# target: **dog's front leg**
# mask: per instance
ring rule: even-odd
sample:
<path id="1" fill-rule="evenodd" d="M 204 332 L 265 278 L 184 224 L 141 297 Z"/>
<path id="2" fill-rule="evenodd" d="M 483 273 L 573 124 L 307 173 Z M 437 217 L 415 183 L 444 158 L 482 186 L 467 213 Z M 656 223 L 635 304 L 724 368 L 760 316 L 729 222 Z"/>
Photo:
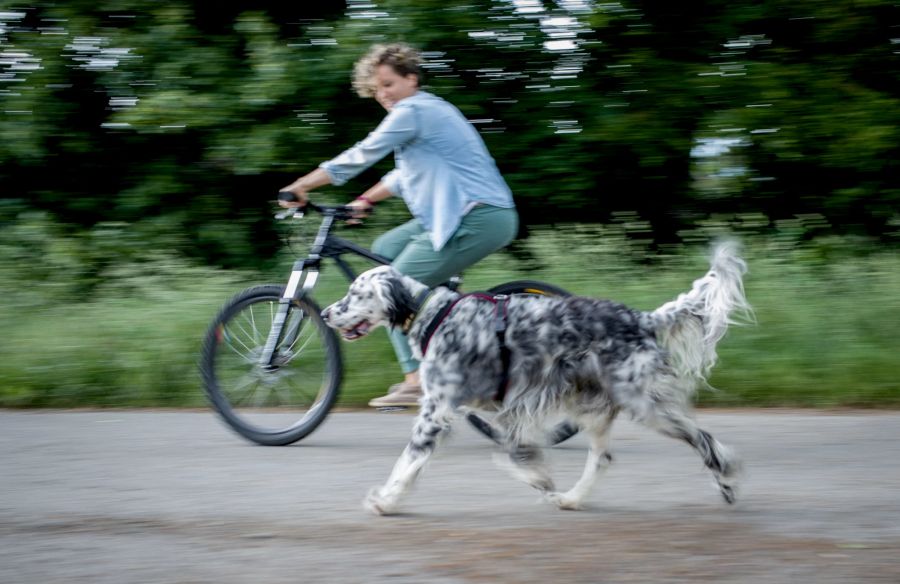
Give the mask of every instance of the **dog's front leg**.
<path id="1" fill-rule="evenodd" d="M 584 470 L 582 475 L 573 487 L 568 492 L 553 492 L 546 495 L 547 499 L 561 509 L 574 510 L 581 508 L 582 502 L 589 493 L 596 481 L 608 468 L 612 461 L 609 451 L 609 441 L 612 422 L 616 414 L 614 412 L 607 415 L 597 426 L 585 428 L 590 437 L 590 448 Z"/>
<path id="2" fill-rule="evenodd" d="M 386 483 L 382 486 L 372 488 L 364 501 L 364 507 L 378 515 L 385 515 L 394 512 L 400 499 L 410 488 L 421 470 L 434 451 L 439 437 L 449 426 L 448 421 L 443 417 L 435 417 L 436 405 L 427 395 L 422 402 L 420 411 L 413 428 L 412 437 L 394 467 Z"/>

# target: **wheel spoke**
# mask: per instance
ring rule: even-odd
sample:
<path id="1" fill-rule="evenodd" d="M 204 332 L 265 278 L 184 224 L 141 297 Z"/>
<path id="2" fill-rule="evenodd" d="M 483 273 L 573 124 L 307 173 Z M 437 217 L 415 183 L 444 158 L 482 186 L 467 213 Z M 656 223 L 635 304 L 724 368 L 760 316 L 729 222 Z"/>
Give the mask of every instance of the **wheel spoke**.
<path id="1" fill-rule="evenodd" d="M 317 334 L 313 330 L 307 337 L 306 341 L 298 349 L 292 346 L 288 349 L 292 356 L 285 363 L 289 363 L 295 359 L 299 354 L 303 353 L 305 349 L 313 340 L 317 338 Z M 295 345 L 298 339 L 295 339 L 294 343 Z"/>
<path id="2" fill-rule="evenodd" d="M 252 332 L 248 332 L 244 326 L 244 323 L 240 322 L 236 322 L 234 323 L 237 328 L 244 336 L 247 340 L 255 346 L 261 346 L 260 335 L 253 317 L 253 307 L 250 307 L 250 317 L 242 319 L 245 321 L 249 320 L 248 323 Z M 245 348 L 247 348 L 245 344 Z"/>
<path id="3" fill-rule="evenodd" d="M 258 330 L 255 320 L 255 307 L 251 305 L 248 310 L 251 330 L 253 331 L 252 340 L 254 344 L 259 345 Z"/>
<path id="4" fill-rule="evenodd" d="M 304 326 L 306 319 L 305 313 L 302 309 L 294 308 L 290 317 L 293 320 L 287 320 L 288 324 L 283 335 L 282 342 L 290 343 L 288 349 L 291 350 Z"/>
<path id="5" fill-rule="evenodd" d="M 236 399 L 232 400 L 235 406 L 244 404 L 246 399 L 256 393 L 255 389 L 260 384 L 260 380 L 252 374 L 246 374 L 239 380 L 233 390 L 228 392 L 231 395 L 235 395 Z M 248 387 L 249 391 L 241 391 Z"/>
<path id="6" fill-rule="evenodd" d="M 293 394 L 300 394 L 305 398 L 303 403 L 308 404 L 315 403 L 322 387 L 310 388 L 301 387 L 290 381 L 286 382 L 293 388 Z"/>
<path id="7" fill-rule="evenodd" d="M 241 341 L 238 336 L 230 333 L 227 328 L 223 328 L 224 332 L 227 336 L 226 341 L 227 346 L 236 354 L 242 358 L 247 364 L 254 364 L 255 360 L 251 357 L 253 350 Z M 246 354 L 238 350 L 231 341 L 232 339 L 241 346 L 246 352 Z"/>

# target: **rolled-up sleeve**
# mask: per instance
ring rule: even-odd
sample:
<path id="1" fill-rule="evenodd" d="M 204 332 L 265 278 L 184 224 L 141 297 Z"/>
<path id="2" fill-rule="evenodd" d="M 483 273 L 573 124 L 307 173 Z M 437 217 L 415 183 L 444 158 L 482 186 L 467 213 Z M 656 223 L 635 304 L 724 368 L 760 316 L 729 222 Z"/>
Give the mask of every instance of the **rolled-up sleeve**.
<path id="1" fill-rule="evenodd" d="M 381 182 L 393 196 L 403 197 L 403 193 L 402 184 L 400 178 L 400 169 L 395 168 L 381 178 Z"/>
<path id="2" fill-rule="evenodd" d="M 414 139 L 417 130 L 414 108 L 400 103 L 388 114 L 375 130 L 364 139 L 334 158 L 319 165 L 328 175 L 333 185 L 342 185 L 400 146 Z M 398 194 L 400 193 L 391 188 L 391 193 Z"/>

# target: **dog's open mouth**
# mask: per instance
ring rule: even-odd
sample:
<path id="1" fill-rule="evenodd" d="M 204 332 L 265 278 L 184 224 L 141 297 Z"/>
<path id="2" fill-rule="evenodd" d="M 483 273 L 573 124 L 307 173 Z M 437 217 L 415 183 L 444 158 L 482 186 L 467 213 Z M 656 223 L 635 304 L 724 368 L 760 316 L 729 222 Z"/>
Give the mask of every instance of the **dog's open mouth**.
<path id="1" fill-rule="evenodd" d="M 347 329 L 342 329 L 341 334 L 344 339 L 350 341 L 358 339 L 368 334 L 372 325 L 368 321 L 364 320 Z"/>

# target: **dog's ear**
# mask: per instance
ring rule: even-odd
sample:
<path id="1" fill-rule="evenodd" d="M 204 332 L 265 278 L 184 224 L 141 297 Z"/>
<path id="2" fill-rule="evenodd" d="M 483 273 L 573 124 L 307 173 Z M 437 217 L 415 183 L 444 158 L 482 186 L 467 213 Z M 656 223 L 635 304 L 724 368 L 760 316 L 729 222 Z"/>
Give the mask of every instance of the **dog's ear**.
<path id="1" fill-rule="evenodd" d="M 408 288 L 403 281 L 403 277 L 396 273 L 392 273 L 387 275 L 381 282 L 381 292 L 384 302 L 385 311 L 390 327 L 401 326 L 415 313 L 414 299 Z"/>

